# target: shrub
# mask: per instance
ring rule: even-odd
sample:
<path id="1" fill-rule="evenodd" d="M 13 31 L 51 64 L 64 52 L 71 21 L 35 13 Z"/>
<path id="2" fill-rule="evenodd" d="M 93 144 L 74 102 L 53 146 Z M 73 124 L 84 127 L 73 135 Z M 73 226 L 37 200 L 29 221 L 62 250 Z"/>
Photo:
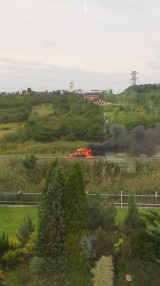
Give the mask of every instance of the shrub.
<path id="1" fill-rule="evenodd" d="M 31 170 L 33 170 L 35 168 L 37 159 L 35 155 L 27 155 L 22 161 L 22 163 L 26 169 Z"/>
<path id="2" fill-rule="evenodd" d="M 17 238 L 20 243 L 20 246 L 23 247 L 25 246 L 31 235 L 34 231 L 35 230 L 35 226 L 34 226 L 31 218 L 28 214 L 27 216 L 24 220 L 22 224 L 20 226 L 17 234 Z"/>
<path id="3" fill-rule="evenodd" d="M 6 233 L 4 231 L 0 237 L 0 257 L 4 255 L 3 254 L 9 249 L 9 242 L 8 235 L 4 234 Z"/>

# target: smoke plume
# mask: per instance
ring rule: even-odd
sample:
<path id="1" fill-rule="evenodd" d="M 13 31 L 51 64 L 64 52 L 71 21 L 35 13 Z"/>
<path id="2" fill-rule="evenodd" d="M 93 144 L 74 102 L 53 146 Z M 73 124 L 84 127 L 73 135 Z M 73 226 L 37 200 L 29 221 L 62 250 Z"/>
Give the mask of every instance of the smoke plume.
<path id="1" fill-rule="evenodd" d="M 91 148 L 94 156 L 104 156 L 106 153 L 111 152 L 125 152 L 130 155 L 137 155 L 135 156 L 144 155 L 149 156 L 153 155 L 158 152 L 158 147 L 160 147 L 160 123 L 156 123 L 155 128 L 151 129 L 151 128 L 146 130 L 143 126 L 138 126 L 133 129 L 130 134 L 129 134 L 124 126 L 117 124 L 113 125 L 110 127 L 110 131 L 111 137 L 103 143 L 101 144 L 89 144 L 87 147 Z"/>

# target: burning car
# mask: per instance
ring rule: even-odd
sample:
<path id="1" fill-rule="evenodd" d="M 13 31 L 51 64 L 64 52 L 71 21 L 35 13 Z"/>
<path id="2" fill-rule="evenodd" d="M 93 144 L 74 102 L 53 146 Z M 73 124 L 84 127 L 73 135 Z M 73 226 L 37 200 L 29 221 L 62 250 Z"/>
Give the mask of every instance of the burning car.
<path id="1" fill-rule="evenodd" d="M 80 157 L 85 158 L 92 158 L 94 157 L 92 153 L 92 149 L 90 148 L 84 147 L 86 148 L 80 148 L 78 149 L 73 153 L 68 156 L 68 158 L 77 158 L 75 157 L 82 158 Z"/>

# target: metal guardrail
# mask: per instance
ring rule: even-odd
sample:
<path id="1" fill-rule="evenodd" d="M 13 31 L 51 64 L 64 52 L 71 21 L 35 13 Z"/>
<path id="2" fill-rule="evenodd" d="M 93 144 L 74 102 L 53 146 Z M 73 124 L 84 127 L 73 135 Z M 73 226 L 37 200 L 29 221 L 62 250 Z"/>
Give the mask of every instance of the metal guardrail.
<path id="1" fill-rule="evenodd" d="M 21 192 L 17 193 L 0 193 L 0 205 L 39 205 L 40 201 L 41 201 L 42 193 L 26 193 Z M 119 194 L 95 194 L 87 193 L 88 197 L 94 197 L 100 200 L 102 204 L 107 205 L 111 204 L 112 203 L 117 206 L 122 207 L 124 207 L 128 205 L 130 194 L 124 194 L 122 190 Z M 135 201 L 139 207 L 160 207 L 160 195 L 156 191 L 154 195 L 146 194 L 139 194 L 134 195 Z"/>

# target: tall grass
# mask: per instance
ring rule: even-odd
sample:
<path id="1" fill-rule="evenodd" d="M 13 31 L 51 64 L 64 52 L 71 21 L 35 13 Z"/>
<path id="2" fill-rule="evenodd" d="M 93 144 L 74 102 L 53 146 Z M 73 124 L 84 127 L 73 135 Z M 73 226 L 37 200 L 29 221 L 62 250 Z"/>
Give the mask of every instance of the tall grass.
<path id="1" fill-rule="evenodd" d="M 65 156 L 65 157 L 71 153 L 75 152 L 76 149 L 86 146 L 88 143 L 84 141 L 73 142 L 61 141 L 57 141 L 50 143 L 41 143 L 33 141 L 26 141 L 28 142 L 21 143 L 1 142 L 0 147 L 0 154 L 7 155 L 23 155 L 32 154 L 42 156 L 48 155 L 49 156 L 58 157 Z"/>
<path id="2" fill-rule="evenodd" d="M 43 192 L 46 174 L 47 172 L 47 167 L 46 163 L 43 163 L 43 165 L 39 164 L 36 165 L 35 169 L 31 171 L 26 169 L 25 168 L 21 160 L 16 159 L 12 159 L 10 160 L 0 161 L 0 192 L 3 193 L 17 193 L 20 191 L 24 193 L 31 192 Z"/>
<path id="3" fill-rule="evenodd" d="M 113 193 L 117 194 L 121 191 L 127 194 L 132 193 L 137 194 L 141 194 L 145 193 L 150 194 L 155 194 L 157 191 L 160 195 L 160 161 L 158 160 L 148 161 L 142 162 L 138 160 L 134 161 L 135 160 L 130 160 L 125 162 L 124 166 L 120 165 L 118 173 L 116 169 L 114 170 L 113 166 L 109 164 L 107 169 L 102 171 L 100 176 L 100 170 L 96 177 L 96 172 L 94 173 L 87 186 L 88 192 L 101 193 Z M 129 167 L 132 163 L 132 169 Z"/>
<path id="4" fill-rule="evenodd" d="M 127 194 L 131 193 L 138 194 L 155 194 L 156 191 L 160 195 L 160 160 L 154 160 L 151 162 L 130 161 L 134 166 L 133 170 L 127 168 L 127 162 L 125 162 L 124 166 L 113 163 L 106 160 L 99 160 L 71 159 L 63 158 L 59 160 L 63 169 L 65 177 L 67 178 L 73 165 L 77 162 L 81 164 L 84 175 L 86 186 L 86 191 L 90 193 L 111 193 L 118 194 L 122 191 Z M 17 192 L 21 190 L 24 192 L 43 192 L 47 171 L 51 161 L 45 160 L 37 162 L 35 168 L 31 170 L 26 169 L 22 163 L 22 159 L 14 159 L 10 160 L 0 161 L 0 192 Z"/>

